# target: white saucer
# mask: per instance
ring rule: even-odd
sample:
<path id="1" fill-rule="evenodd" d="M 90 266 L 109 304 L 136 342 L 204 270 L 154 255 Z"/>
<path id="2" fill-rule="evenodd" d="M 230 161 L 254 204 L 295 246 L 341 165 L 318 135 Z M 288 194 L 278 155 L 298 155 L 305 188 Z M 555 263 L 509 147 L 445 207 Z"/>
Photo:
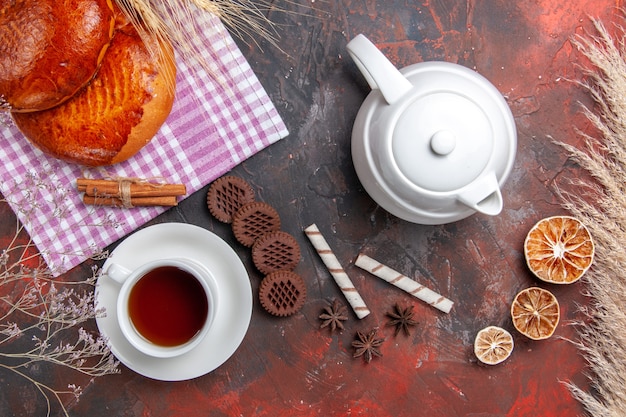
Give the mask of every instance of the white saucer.
<path id="1" fill-rule="evenodd" d="M 105 275 L 99 277 L 96 290 L 96 306 L 106 308 L 106 317 L 95 319 L 102 334 L 108 337 L 112 353 L 127 367 L 146 377 L 166 381 L 177 381 L 190 379 L 209 373 L 221 365 L 232 356 L 242 342 L 250 323 L 252 311 L 252 289 L 246 269 L 238 256 L 228 244 L 212 232 L 193 225 L 181 223 L 164 223 L 148 227 L 131 235 L 118 245 L 104 264 L 103 271 L 111 261 L 132 269 L 144 263 L 157 259 L 176 257 L 185 257 L 200 263 L 208 268 L 216 279 L 220 294 L 220 300 L 213 325 L 206 337 L 197 347 L 181 356 L 172 358 L 158 358 L 145 355 L 137 350 L 125 339 L 118 325 L 116 307 L 119 285 Z"/>

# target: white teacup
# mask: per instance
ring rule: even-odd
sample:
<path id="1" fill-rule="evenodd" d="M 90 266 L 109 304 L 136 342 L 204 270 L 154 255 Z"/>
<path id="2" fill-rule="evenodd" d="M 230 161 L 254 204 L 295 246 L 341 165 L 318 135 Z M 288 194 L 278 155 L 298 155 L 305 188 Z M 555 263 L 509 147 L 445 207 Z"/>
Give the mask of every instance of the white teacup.
<path id="1" fill-rule="evenodd" d="M 206 336 L 210 329 L 217 309 L 218 298 L 218 288 L 214 278 L 208 269 L 189 259 L 176 258 L 157 260 L 142 265 L 132 270 L 112 262 L 104 272 L 107 276 L 121 285 L 117 302 L 117 314 L 119 325 L 123 334 L 130 344 L 140 351 L 147 355 L 164 358 L 182 355 L 197 346 Z"/>

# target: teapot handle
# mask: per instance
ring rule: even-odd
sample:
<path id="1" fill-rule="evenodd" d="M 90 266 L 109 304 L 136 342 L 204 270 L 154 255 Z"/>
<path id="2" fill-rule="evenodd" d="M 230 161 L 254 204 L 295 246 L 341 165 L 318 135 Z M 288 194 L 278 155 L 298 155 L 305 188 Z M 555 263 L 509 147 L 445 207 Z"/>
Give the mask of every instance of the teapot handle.
<path id="1" fill-rule="evenodd" d="M 400 72 L 384 55 L 373 43 L 362 34 L 359 34 L 347 44 L 347 49 L 352 58 L 368 83 L 373 90 L 379 89 L 388 104 L 393 104 L 409 91 L 413 88 L 411 82 L 404 77 Z"/>
<path id="2" fill-rule="evenodd" d="M 468 188 L 460 192 L 457 197 L 458 201 L 475 210 L 481 213 L 494 216 L 500 213 L 503 207 L 503 201 L 501 191 L 495 173 L 490 173 L 479 178 L 470 184 Z"/>

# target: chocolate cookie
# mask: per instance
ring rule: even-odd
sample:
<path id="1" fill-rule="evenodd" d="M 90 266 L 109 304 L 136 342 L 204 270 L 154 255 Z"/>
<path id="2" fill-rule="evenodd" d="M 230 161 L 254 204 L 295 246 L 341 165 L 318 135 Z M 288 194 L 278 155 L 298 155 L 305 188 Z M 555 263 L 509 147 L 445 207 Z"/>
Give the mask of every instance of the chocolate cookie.
<path id="1" fill-rule="evenodd" d="M 301 253 L 300 248 L 295 238 L 289 233 L 282 231 L 276 231 L 265 234 L 257 239 L 252 248 L 252 259 L 254 264 L 261 273 L 268 274 L 280 270 L 293 270 L 300 260 Z"/>
<path id="2" fill-rule="evenodd" d="M 281 225 L 279 214 L 271 205 L 263 202 L 252 202 L 244 205 L 233 215 L 232 227 L 235 238 L 244 246 L 251 247 L 258 238 L 269 232 L 279 230 Z"/>
<path id="3" fill-rule="evenodd" d="M 242 206 L 255 200 L 254 192 L 251 186 L 244 180 L 238 177 L 232 176 L 223 176 L 214 181 L 210 187 L 207 194 L 207 203 L 210 213 L 219 221 L 230 224 L 233 220 L 233 216 Z"/>
<path id="4" fill-rule="evenodd" d="M 302 278 L 297 274 L 292 271 L 278 271 L 267 275 L 260 284 L 259 293 L 259 297 L 261 304 L 266 311 L 275 316 L 284 317 L 292 315 L 301 309 L 306 299 L 306 287 Z"/>

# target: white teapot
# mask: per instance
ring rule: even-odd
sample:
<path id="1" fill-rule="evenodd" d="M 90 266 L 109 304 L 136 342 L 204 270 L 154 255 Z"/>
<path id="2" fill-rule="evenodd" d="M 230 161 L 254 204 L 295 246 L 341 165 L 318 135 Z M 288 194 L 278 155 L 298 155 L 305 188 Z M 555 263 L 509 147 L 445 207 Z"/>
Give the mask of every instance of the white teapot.
<path id="1" fill-rule="evenodd" d="M 465 218 L 477 212 L 489 215 L 498 215 L 503 207 L 501 188 L 512 168 L 517 146 L 516 126 L 511 111 L 501 94 L 486 78 L 461 65 L 444 62 L 427 62 L 411 65 L 399 70 L 363 35 L 359 35 L 347 44 L 348 51 L 372 89 L 359 110 L 352 131 L 352 157 L 358 177 L 367 192 L 380 206 L 397 217 L 418 224 L 445 224 Z"/>

